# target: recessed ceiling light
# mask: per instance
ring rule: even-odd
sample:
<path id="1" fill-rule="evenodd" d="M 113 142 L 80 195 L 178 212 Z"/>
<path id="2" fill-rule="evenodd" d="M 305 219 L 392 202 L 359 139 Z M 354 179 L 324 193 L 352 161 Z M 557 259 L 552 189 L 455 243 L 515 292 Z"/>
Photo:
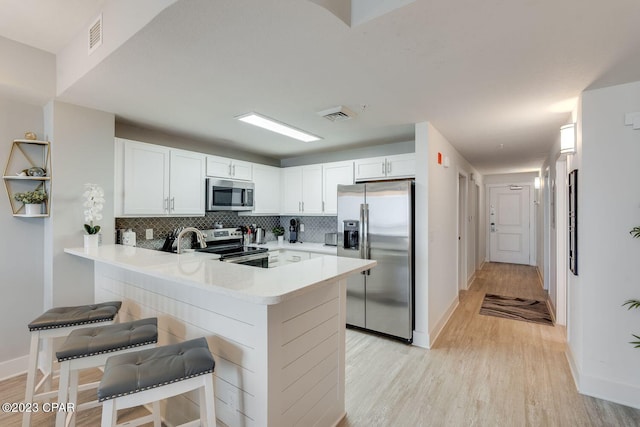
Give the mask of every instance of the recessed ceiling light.
<path id="1" fill-rule="evenodd" d="M 236 119 L 286 136 L 305 142 L 310 142 L 323 139 L 319 137 L 292 127 L 288 125 L 252 112 L 235 117 Z"/>

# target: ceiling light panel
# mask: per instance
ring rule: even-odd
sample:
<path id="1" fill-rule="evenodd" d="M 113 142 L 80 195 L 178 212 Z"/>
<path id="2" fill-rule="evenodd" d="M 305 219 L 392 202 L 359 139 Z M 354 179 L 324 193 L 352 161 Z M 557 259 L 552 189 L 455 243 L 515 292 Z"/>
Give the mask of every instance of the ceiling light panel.
<path id="1" fill-rule="evenodd" d="M 290 137 L 305 142 L 311 142 L 323 139 L 315 135 L 302 131 L 291 126 L 267 117 L 266 117 L 253 112 L 235 117 L 235 118 L 241 121 Z"/>

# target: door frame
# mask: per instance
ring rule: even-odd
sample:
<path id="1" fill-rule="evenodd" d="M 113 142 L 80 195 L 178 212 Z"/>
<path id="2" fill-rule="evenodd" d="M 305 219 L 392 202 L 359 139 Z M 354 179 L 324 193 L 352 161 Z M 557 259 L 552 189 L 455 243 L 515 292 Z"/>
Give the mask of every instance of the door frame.
<path id="1" fill-rule="evenodd" d="M 457 177 L 457 238 L 457 276 L 458 290 L 466 290 L 468 286 L 467 255 L 467 234 L 468 228 L 466 219 L 467 215 L 468 186 L 469 186 L 468 176 L 465 171 L 459 170 Z"/>
<path id="2" fill-rule="evenodd" d="M 490 221 L 490 189 L 496 187 L 509 187 L 510 185 L 521 186 L 527 186 L 530 188 L 529 195 L 529 261 L 528 265 L 536 266 L 536 236 L 535 210 L 533 185 L 533 181 L 527 181 L 525 182 L 520 181 L 516 182 L 487 184 L 486 183 L 485 195 L 485 221 Z M 489 222 L 487 222 L 485 237 L 486 242 L 485 246 L 486 250 L 486 257 L 487 261 L 491 262 L 491 255 L 490 238 L 491 228 Z"/>

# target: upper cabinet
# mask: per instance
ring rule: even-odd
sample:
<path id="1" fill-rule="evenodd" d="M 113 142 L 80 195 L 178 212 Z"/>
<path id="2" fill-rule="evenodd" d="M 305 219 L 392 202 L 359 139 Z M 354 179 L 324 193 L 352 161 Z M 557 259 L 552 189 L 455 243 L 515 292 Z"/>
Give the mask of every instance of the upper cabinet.
<path id="1" fill-rule="evenodd" d="M 242 161 L 216 156 L 207 156 L 206 161 L 206 175 L 210 177 L 216 177 L 226 179 L 246 180 L 248 181 L 252 180 L 252 163 Z"/>
<path id="2" fill-rule="evenodd" d="M 415 176 L 415 153 L 407 153 L 409 154 L 391 155 L 389 156 L 355 160 L 355 181 L 380 179 L 407 178 Z"/>
<path id="3" fill-rule="evenodd" d="M 258 164 L 253 164 L 254 198 L 254 209 L 252 215 L 262 214 L 269 215 L 279 215 L 281 202 L 280 179 L 281 168 Z"/>
<path id="4" fill-rule="evenodd" d="M 205 156 L 203 154 L 128 140 L 120 140 L 122 156 L 121 161 L 116 161 L 117 166 L 121 162 L 122 169 L 121 184 L 116 172 L 116 190 L 121 186 L 122 195 L 121 214 L 132 216 L 157 216 L 204 215 L 205 198 L 204 181 Z M 118 215 L 118 205 L 116 211 Z"/>
<path id="5" fill-rule="evenodd" d="M 322 206 L 322 164 L 291 167 L 283 169 L 282 200 L 283 200 L 281 213 L 287 215 L 320 215 L 323 213 Z"/>
<path id="6" fill-rule="evenodd" d="M 343 184 L 354 184 L 354 172 L 353 161 L 346 161 L 342 162 L 327 163 L 323 165 L 323 213 L 328 215 L 337 214 L 337 186 Z"/>
<path id="7" fill-rule="evenodd" d="M 27 140 L 14 140 L 4 173 L 3 177 L 12 210 L 13 216 L 48 217 L 49 213 L 51 190 L 51 158 L 50 145 L 49 141 Z M 44 193 L 47 197 L 40 203 L 41 198 L 29 197 L 33 193 L 39 194 Z M 34 213 L 31 209 L 27 210 L 27 204 L 32 202 L 36 209 Z M 17 201 L 15 197 L 20 192 L 23 196 L 22 201 Z"/>

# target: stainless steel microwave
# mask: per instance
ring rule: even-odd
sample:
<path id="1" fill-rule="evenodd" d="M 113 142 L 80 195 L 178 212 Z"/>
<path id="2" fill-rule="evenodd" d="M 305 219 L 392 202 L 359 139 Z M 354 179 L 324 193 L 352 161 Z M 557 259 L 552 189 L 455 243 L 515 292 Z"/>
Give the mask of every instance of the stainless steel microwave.
<path id="1" fill-rule="evenodd" d="M 250 182 L 235 181 L 207 178 L 206 181 L 206 211 L 225 211 L 229 210 L 236 211 L 250 211 L 254 209 L 254 183 Z"/>

